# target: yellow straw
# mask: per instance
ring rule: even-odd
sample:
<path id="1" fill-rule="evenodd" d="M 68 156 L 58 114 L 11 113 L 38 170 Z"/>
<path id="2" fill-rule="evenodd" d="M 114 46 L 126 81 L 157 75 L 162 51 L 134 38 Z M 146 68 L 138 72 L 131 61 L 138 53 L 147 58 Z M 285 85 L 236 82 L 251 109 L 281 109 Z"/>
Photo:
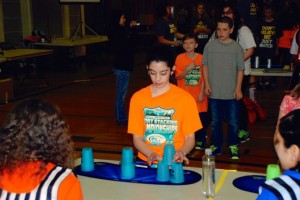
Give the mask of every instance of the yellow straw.
<path id="1" fill-rule="evenodd" d="M 216 186 L 215 193 L 217 194 L 222 187 L 228 174 L 228 172 L 235 172 L 238 170 L 224 170 L 222 173 L 220 178 Z M 208 199 L 209 200 L 213 200 L 210 196 Z"/>

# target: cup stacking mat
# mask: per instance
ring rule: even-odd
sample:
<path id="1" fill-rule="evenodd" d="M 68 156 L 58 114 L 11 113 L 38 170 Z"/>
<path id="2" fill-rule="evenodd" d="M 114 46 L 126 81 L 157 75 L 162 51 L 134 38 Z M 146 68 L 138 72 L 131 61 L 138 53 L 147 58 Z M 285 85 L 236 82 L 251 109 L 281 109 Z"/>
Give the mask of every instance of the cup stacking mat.
<path id="1" fill-rule="evenodd" d="M 121 165 L 104 162 L 95 162 L 95 169 L 92 171 L 87 172 L 81 171 L 81 165 L 75 167 L 74 172 L 75 174 L 88 177 L 108 180 L 117 181 L 136 183 L 148 184 L 169 185 L 186 185 L 195 183 L 201 180 L 201 178 L 202 178 L 200 174 L 196 172 L 188 170 L 184 170 L 184 176 L 185 180 L 184 182 L 179 184 L 171 183 L 170 181 L 164 182 L 160 182 L 156 180 L 157 173 L 157 169 L 151 168 L 136 167 L 135 170 L 135 178 L 129 180 L 127 179 L 121 179 Z"/>
<path id="2" fill-rule="evenodd" d="M 248 175 L 250 176 L 246 176 L 240 177 L 238 178 L 233 181 L 233 185 L 237 188 L 242 190 L 254 193 L 258 193 L 259 189 L 259 186 L 263 184 L 266 180 L 266 178 L 265 176 L 255 175 Z"/>

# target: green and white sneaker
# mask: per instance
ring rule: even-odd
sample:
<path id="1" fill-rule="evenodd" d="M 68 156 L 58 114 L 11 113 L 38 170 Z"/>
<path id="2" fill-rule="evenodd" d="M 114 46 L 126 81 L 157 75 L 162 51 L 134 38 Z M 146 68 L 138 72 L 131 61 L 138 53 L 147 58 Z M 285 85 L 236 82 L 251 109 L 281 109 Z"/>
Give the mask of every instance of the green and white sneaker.
<path id="1" fill-rule="evenodd" d="M 196 142 L 195 149 L 197 150 L 201 150 L 205 149 L 205 146 L 203 142 Z"/>
<path id="2" fill-rule="evenodd" d="M 213 157 L 214 156 L 223 154 L 221 152 L 221 148 L 217 147 L 213 145 L 211 145 L 210 148 L 212 152 Z"/>
<path id="3" fill-rule="evenodd" d="M 250 135 L 249 131 L 243 130 L 239 130 L 238 135 L 238 137 L 240 141 L 240 143 L 243 143 L 249 140 L 250 140 Z"/>
<path id="4" fill-rule="evenodd" d="M 239 158 L 239 150 L 237 145 L 231 145 L 230 147 L 229 145 L 230 154 L 230 158 L 234 160 L 240 159 Z"/>

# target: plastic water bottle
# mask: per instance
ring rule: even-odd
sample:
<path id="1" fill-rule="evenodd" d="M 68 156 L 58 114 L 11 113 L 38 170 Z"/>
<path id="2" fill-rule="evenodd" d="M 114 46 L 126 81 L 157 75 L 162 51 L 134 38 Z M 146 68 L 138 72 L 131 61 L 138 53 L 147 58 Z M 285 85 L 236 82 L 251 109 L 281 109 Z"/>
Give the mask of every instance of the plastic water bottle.
<path id="1" fill-rule="evenodd" d="M 215 159 L 212 155 L 211 149 L 207 148 L 206 150 L 205 148 L 205 154 L 202 159 L 202 167 L 203 185 L 203 196 L 206 198 L 214 197 L 215 195 Z"/>

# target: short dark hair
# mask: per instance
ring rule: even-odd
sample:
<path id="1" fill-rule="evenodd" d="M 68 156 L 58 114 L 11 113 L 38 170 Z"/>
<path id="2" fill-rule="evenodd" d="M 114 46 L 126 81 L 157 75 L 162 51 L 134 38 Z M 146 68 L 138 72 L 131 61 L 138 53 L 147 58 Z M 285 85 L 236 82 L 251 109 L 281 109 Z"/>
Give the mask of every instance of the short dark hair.
<path id="1" fill-rule="evenodd" d="M 233 26 L 233 20 L 229 17 L 225 16 L 220 18 L 219 18 L 217 22 L 220 23 L 227 23 L 231 29 Z"/>
<path id="2" fill-rule="evenodd" d="M 184 41 L 188 39 L 193 39 L 197 42 L 196 43 L 198 42 L 197 37 L 196 35 L 192 33 L 190 33 L 186 34 L 183 38 L 182 41 Z"/>

